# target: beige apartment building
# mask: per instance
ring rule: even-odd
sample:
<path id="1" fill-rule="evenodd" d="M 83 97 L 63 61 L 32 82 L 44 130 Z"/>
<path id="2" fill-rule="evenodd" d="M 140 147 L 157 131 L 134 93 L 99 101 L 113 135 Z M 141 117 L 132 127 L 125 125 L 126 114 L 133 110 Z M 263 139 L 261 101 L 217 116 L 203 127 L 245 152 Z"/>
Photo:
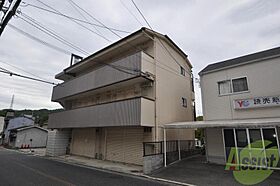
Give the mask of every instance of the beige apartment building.
<path id="1" fill-rule="evenodd" d="M 143 28 L 108 46 L 63 70 L 55 77 L 63 82 L 53 88 L 52 100 L 63 105 L 64 111 L 49 115 L 48 128 L 55 130 L 49 134 L 47 149 L 47 155 L 61 155 L 67 152 L 71 154 L 112 161 L 143 165 L 143 142 L 163 141 L 163 133 L 162 124 L 184 121 L 193 121 L 195 116 L 194 103 L 194 94 L 192 82 L 192 67 L 187 55 L 167 36 L 145 28 Z M 187 129 L 182 131 L 173 130 L 166 134 L 169 140 L 194 140 L 194 129 Z"/>

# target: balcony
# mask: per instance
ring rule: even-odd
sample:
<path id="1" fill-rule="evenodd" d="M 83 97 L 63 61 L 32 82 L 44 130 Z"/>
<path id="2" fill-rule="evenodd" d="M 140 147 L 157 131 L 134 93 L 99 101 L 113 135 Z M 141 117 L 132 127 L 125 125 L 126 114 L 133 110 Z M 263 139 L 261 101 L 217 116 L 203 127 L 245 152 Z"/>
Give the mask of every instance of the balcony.
<path id="1" fill-rule="evenodd" d="M 154 107 L 154 101 L 144 98 L 141 97 L 119 101 L 81 108 L 72 110 L 65 111 L 54 113 L 49 115 L 49 119 L 48 128 L 56 129 L 65 128 L 74 128 L 97 127 L 101 127 L 124 126 L 154 126 L 155 122 Z"/>
<path id="2" fill-rule="evenodd" d="M 115 69 L 107 65 L 103 66 L 83 75 L 58 85 L 53 88 L 52 101 L 58 101 L 64 98 L 87 92 L 117 84 L 117 83 L 121 83 L 124 85 L 131 80 L 137 79 L 137 82 L 145 81 L 149 81 L 149 79 L 138 71 L 147 72 L 154 75 L 153 68 L 153 58 L 141 51 L 132 55 L 126 57 L 109 64 L 116 66 L 120 66 L 125 67 L 131 69 L 135 69 L 137 72 L 125 73 Z"/>

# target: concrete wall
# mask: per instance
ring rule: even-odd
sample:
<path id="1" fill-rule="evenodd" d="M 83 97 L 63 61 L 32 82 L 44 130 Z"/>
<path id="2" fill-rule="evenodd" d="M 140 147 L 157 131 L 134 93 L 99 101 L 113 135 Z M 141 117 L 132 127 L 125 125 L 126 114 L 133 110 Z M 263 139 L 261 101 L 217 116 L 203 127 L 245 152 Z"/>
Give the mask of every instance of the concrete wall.
<path id="1" fill-rule="evenodd" d="M 143 159 L 143 170 L 144 174 L 149 174 L 153 172 L 153 171 L 158 169 L 162 167 L 163 167 L 164 163 L 164 159 L 163 154 L 161 154 L 157 155 L 145 156 Z"/>
<path id="2" fill-rule="evenodd" d="M 29 145 L 30 147 L 31 148 L 46 147 L 47 141 L 48 132 L 44 130 L 41 130 L 37 128 L 29 128 L 31 129 L 21 130 L 23 131 L 18 131 L 17 134 L 16 140 L 15 147 L 19 148 L 23 145 Z M 32 141 L 29 140 L 32 139 Z"/>
<path id="3" fill-rule="evenodd" d="M 69 130 L 52 130 L 54 131 L 49 131 L 48 136 L 46 154 L 48 156 L 56 156 L 65 155 L 70 142 L 71 135 L 71 131 Z"/>
<path id="4" fill-rule="evenodd" d="M 233 107 L 233 100 L 257 97 L 270 96 L 280 96 L 280 81 L 279 83 L 280 75 L 279 71 L 280 67 L 280 58 L 273 58 L 275 59 L 264 60 L 260 62 L 253 63 L 211 73 L 201 76 L 202 98 L 204 118 L 206 120 L 215 120 L 238 119 L 254 118 L 273 117 L 280 117 L 280 105 L 277 107 L 255 108 L 249 109 L 235 110 Z M 243 93 L 239 93 L 220 96 L 218 92 L 218 82 L 221 81 L 246 76 L 247 78 L 249 91 Z"/>
<path id="5" fill-rule="evenodd" d="M 206 149 L 207 161 L 211 162 L 212 163 L 223 164 L 225 163 L 224 148 L 223 140 L 222 129 L 220 128 L 207 128 L 205 129 L 206 145 Z"/>

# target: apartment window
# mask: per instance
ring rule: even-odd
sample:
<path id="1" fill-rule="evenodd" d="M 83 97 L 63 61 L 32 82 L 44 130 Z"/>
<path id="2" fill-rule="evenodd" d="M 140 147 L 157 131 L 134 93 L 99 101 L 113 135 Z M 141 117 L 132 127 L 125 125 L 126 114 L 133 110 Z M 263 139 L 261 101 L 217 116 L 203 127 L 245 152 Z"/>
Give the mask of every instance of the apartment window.
<path id="1" fill-rule="evenodd" d="M 246 77 L 242 77 L 244 78 L 232 79 L 232 82 L 233 92 L 237 92 L 248 91 L 247 79 Z"/>
<path id="2" fill-rule="evenodd" d="M 183 107 L 187 107 L 187 99 L 183 97 L 182 98 L 182 105 Z"/>
<path id="3" fill-rule="evenodd" d="M 246 76 L 241 78 L 237 78 L 229 80 L 226 80 L 218 82 L 218 85 L 219 95 L 224 95 L 232 93 L 236 93 L 241 92 L 248 91 L 248 85 Z"/>
<path id="4" fill-rule="evenodd" d="M 152 127 L 144 127 L 144 132 L 147 133 L 151 133 L 152 131 Z"/>
<path id="5" fill-rule="evenodd" d="M 231 84 L 230 80 L 228 80 L 224 81 L 218 82 L 219 94 L 221 95 L 228 94 L 232 92 L 231 89 Z"/>
<path id="6" fill-rule="evenodd" d="M 180 69 L 181 71 L 181 75 L 185 76 L 186 75 L 186 71 L 185 70 L 181 65 Z"/>

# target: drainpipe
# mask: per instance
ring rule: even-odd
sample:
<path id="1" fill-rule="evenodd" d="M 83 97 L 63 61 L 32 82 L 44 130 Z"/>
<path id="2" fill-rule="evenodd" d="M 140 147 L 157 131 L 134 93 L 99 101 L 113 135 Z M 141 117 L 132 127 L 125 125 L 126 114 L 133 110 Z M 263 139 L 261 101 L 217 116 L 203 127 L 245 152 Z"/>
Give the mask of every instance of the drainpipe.
<path id="1" fill-rule="evenodd" d="M 167 165 L 167 160 L 166 157 L 167 159 L 166 146 L 166 130 L 164 127 L 164 167 L 168 166 Z"/>
<path id="2" fill-rule="evenodd" d="M 181 160 L 181 155 L 180 142 L 180 138 L 178 141 L 178 148 L 179 160 Z"/>

